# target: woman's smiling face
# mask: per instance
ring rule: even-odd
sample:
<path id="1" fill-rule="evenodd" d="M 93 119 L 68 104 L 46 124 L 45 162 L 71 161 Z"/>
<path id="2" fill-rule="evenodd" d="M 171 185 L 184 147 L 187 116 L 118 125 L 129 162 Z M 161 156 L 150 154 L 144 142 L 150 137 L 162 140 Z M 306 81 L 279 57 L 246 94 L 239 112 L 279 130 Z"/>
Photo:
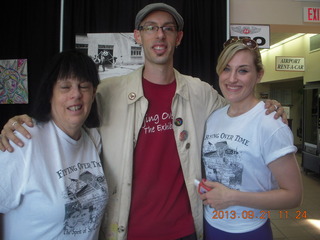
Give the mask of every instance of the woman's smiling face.
<path id="1" fill-rule="evenodd" d="M 263 75 L 263 72 L 259 73 L 254 63 L 254 57 L 250 50 L 241 50 L 236 53 L 231 59 L 219 76 L 219 85 L 224 97 L 232 103 L 248 102 L 255 98 L 254 94 L 254 90 L 255 86 L 261 79 Z"/>
<path id="2" fill-rule="evenodd" d="M 58 80 L 55 84 L 53 88 L 53 93 L 51 101 L 51 114 L 52 118 L 56 125 L 72 138 L 77 139 L 80 137 L 80 130 L 83 124 L 87 118 L 90 112 L 92 104 L 94 100 L 95 94 L 95 90 L 91 82 L 80 82 L 76 79 L 72 78 L 67 78 L 69 79 Z"/>

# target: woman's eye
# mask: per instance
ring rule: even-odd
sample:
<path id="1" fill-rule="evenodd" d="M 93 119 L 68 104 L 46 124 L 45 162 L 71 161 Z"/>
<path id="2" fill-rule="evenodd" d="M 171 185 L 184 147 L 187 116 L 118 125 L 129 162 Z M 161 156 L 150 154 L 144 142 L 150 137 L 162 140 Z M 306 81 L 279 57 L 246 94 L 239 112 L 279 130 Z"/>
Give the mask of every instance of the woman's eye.
<path id="1" fill-rule="evenodd" d="M 245 69 L 240 69 L 239 72 L 242 73 L 247 73 L 249 71 Z"/>
<path id="2" fill-rule="evenodd" d="M 85 85 L 80 85 L 80 88 L 84 89 L 88 89 L 90 86 L 87 84 L 83 84 Z"/>

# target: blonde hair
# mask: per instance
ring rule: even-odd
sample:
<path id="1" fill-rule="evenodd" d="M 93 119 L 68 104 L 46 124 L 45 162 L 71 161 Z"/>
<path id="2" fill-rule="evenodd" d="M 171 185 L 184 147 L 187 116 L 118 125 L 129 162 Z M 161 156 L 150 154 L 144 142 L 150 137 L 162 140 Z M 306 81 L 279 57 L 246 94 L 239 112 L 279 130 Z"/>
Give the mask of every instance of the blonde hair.
<path id="1" fill-rule="evenodd" d="M 237 42 L 231 43 L 232 44 L 226 46 L 221 53 L 218 59 L 218 62 L 216 68 L 216 72 L 219 76 L 220 75 L 230 61 L 237 52 L 246 50 L 251 52 L 254 59 L 254 64 L 256 68 L 257 72 L 263 71 L 263 66 L 260 52 L 258 48 L 254 49 L 251 48 L 247 46 L 240 41 L 235 41 Z"/>

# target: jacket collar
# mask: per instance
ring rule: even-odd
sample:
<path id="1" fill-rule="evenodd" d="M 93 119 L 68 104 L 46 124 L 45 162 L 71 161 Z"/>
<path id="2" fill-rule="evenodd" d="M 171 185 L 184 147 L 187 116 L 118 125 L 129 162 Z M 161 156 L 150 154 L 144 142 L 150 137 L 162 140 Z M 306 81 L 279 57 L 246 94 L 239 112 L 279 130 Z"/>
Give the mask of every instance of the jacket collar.
<path id="1" fill-rule="evenodd" d="M 145 95 L 143 95 L 142 78 L 142 73 L 144 66 L 143 66 L 130 73 L 126 76 L 127 80 L 127 102 L 128 104 L 132 104 L 139 100 L 139 99 Z"/>
<path id="2" fill-rule="evenodd" d="M 127 102 L 128 104 L 132 104 L 134 103 L 144 96 L 143 92 L 142 79 L 142 73 L 144 66 L 143 66 L 132 72 L 127 75 Z M 185 77 L 175 69 L 174 70 L 175 78 L 177 83 L 177 87 L 175 95 L 179 95 L 187 100 L 189 99 L 189 95 L 187 87 L 188 87 L 185 79 L 182 79 Z"/>
<path id="3" fill-rule="evenodd" d="M 183 98 L 187 100 L 189 100 L 189 96 L 188 85 L 184 75 L 183 75 L 175 69 L 174 68 L 174 72 L 177 84 L 176 95 L 180 95 Z"/>

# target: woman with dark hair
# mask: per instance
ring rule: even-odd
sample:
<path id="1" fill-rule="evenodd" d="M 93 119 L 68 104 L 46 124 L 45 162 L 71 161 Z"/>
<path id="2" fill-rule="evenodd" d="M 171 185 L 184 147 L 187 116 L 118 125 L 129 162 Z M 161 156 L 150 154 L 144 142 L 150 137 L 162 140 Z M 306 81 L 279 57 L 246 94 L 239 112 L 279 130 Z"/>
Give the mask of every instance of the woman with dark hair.
<path id="1" fill-rule="evenodd" d="M 32 129 L 25 125 L 32 134 L 32 140 L 28 142 L 24 148 L 19 149 L 13 153 L 1 152 L 0 183 L 0 213 L 4 213 L 4 239 L 98 239 L 99 229 L 106 204 L 108 195 L 106 182 L 99 156 L 101 150 L 100 135 L 94 127 L 100 126 L 95 98 L 96 89 L 99 83 L 99 77 L 94 63 L 91 58 L 77 51 L 69 50 L 56 55 L 48 65 L 38 90 L 38 96 L 34 102 L 31 115 L 35 125 Z M 94 209 L 92 217 L 87 214 L 69 214 L 77 212 L 84 213 L 86 209 Z M 81 223 L 96 220 L 95 228 Z M 75 224 L 67 224 L 71 222 Z"/>
<path id="2" fill-rule="evenodd" d="M 48 64 L 47 69 L 44 74 L 41 81 L 38 93 L 36 100 L 33 105 L 31 116 L 38 121 L 43 122 L 48 122 L 51 118 L 51 100 L 53 93 L 53 88 L 56 83 L 58 79 L 69 79 L 76 78 L 80 82 L 86 82 L 91 83 L 95 93 L 97 87 L 100 82 L 98 73 L 95 68 L 91 68 L 94 64 L 91 58 L 77 51 L 73 50 L 68 50 L 57 55 L 53 58 L 50 64 Z M 84 125 L 89 128 L 98 127 L 100 126 L 99 119 L 97 108 L 97 104 L 95 98 L 88 116 L 85 120 Z"/>

